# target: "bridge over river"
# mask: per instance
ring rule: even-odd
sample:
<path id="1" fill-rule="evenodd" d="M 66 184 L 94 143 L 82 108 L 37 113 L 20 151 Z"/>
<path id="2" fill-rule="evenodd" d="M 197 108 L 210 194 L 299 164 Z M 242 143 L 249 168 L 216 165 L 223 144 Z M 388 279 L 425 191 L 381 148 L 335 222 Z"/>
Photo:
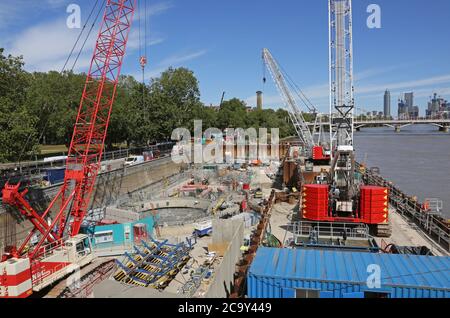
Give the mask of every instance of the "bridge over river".
<path id="1" fill-rule="evenodd" d="M 389 127 L 394 128 L 396 132 L 400 132 L 402 128 L 413 125 L 430 125 L 438 127 L 439 131 L 448 133 L 450 128 L 450 119 L 382 119 L 366 120 L 362 120 L 356 119 L 354 123 L 355 130 L 360 130 L 361 128 L 368 127 L 386 126 Z M 324 122 L 320 123 L 310 123 L 309 126 L 315 126 L 319 125 L 324 126 L 329 126 L 329 122 Z"/>

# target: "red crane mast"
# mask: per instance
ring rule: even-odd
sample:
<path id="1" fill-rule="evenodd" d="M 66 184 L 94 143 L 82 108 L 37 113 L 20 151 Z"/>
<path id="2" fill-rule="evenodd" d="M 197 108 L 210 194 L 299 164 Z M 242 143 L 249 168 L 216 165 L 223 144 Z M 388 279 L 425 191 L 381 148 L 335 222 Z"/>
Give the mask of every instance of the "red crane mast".
<path id="1" fill-rule="evenodd" d="M 46 242 L 59 242 L 67 235 L 72 237 L 78 234 L 82 223 L 88 211 L 92 194 L 101 163 L 105 140 L 122 65 L 137 0 L 108 0 L 106 6 L 89 71 L 86 80 L 80 104 L 67 159 L 64 182 L 61 188 L 44 213 L 40 214 L 25 200 L 26 190 L 19 192 L 20 183 L 16 185 L 6 184 L 3 190 L 3 203 L 14 206 L 35 226 L 13 257 L 20 257 L 31 238 L 37 231 L 41 233 L 39 243 L 28 253 L 31 259 L 39 256 L 41 246 Z M 51 214 L 52 209 L 56 212 L 50 225 L 46 220 Z M 59 201 L 59 208 L 55 207 Z"/>

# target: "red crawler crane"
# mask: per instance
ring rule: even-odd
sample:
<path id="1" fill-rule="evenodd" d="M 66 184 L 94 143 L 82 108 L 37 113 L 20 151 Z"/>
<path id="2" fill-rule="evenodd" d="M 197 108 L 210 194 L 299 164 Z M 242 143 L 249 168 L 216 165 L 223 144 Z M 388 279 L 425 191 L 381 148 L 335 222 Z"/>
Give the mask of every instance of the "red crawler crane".
<path id="1" fill-rule="evenodd" d="M 79 233 L 82 222 L 87 213 L 96 179 L 100 168 L 103 150 L 113 104 L 137 0 L 108 0 L 89 71 L 86 79 L 66 164 L 64 183 L 61 188 L 44 213 L 40 214 L 32 208 L 25 198 L 27 191 L 19 192 L 20 184 L 14 185 L 6 184 L 3 190 L 3 202 L 18 209 L 34 226 L 31 232 L 17 251 L 3 258 L 0 264 L 0 297 L 23 297 L 32 293 L 27 280 L 32 280 L 32 289 L 36 291 L 41 289 L 62 275 L 67 273 L 70 265 L 84 265 L 86 255 L 91 253 L 90 246 L 84 244 L 87 238 Z M 63 260 L 57 257 L 47 262 L 49 251 L 43 243 L 50 244 L 52 248 L 65 249 L 69 259 Z M 26 246 L 37 231 L 40 232 L 40 241 L 29 251 L 28 255 L 23 255 Z M 45 220 L 51 215 L 51 211 L 55 211 L 51 225 Z M 27 260 L 29 264 L 28 273 L 22 271 Z M 59 270 L 49 263 L 58 264 Z M 17 280 L 18 275 L 25 278 Z M 6 261 L 12 257 L 16 259 Z M 63 242 L 66 237 L 70 238 Z"/>

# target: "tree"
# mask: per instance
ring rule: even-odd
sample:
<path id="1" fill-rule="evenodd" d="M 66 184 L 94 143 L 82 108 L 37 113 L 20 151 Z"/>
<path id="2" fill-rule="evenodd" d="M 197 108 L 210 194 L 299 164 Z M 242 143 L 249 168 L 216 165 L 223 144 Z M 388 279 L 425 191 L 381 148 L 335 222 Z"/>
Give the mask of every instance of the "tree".
<path id="1" fill-rule="evenodd" d="M 247 113 L 247 107 L 245 102 L 240 100 L 234 97 L 233 99 L 223 102 L 218 115 L 217 122 L 218 128 L 223 130 L 227 128 L 247 128 L 248 124 Z"/>
<path id="2" fill-rule="evenodd" d="M 137 82 L 132 76 L 124 76 L 122 75 L 119 80 L 115 101 L 114 103 L 107 135 L 106 144 L 108 149 L 112 149 L 114 143 L 118 144 L 126 142 L 128 147 L 132 143 L 138 141 L 146 139 L 140 136 L 143 134 L 141 132 L 147 128 L 142 126 L 142 110 L 137 108 L 137 106 L 142 104 L 142 84 Z"/>
<path id="3" fill-rule="evenodd" d="M 276 115 L 280 132 L 280 138 L 284 138 L 292 136 L 296 136 L 296 133 L 289 116 L 288 112 L 285 110 L 280 108 L 276 111 Z"/>
<path id="4" fill-rule="evenodd" d="M 148 103 L 148 117 L 153 128 L 149 133 L 151 138 L 158 140 L 169 139 L 174 129 L 184 127 L 189 129 L 193 129 L 193 120 L 195 116 L 203 106 L 200 101 L 200 97 L 199 84 L 193 72 L 185 68 L 178 68 L 176 69 L 170 68 L 162 73 L 160 77 L 152 80 L 149 88 Z"/>
<path id="5" fill-rule="evenodd" d="M 32 154 L 36 152 L 37 148 L 37 135 L 35 127 L 37 118 L 31 114 L 25 106 L 25 101 L 26 91 L 29 85 L 29 76 L 23 69 L 24 63 L 22 57 L 4 56 L 4 49 L 0 48 L 0 161 L 3 162 L 11 160 L 16 161 L 24 158 L 25 154 Z"/>
<path id="6" fill-rule="evenodd" d="M 193 119 L 197 120 L 201 120 L 203 125 L 203 129 L 212 128 L 218 128 L 217 125 L 218 116 L 219 114 L 214 108 L 201 105 L 198 105 L 200 106 L 194 108 L 193 117 Z"/>
<path id="7" fill-rule="evenodd" d="M 27 93 L 27 109 L 35 116 L 39 118 L 37 129 L 42 144 L 64 144 L 68 146 L 71 140 L 71 136 L 85 80 L 85 74 L 75 74 L 71 72 L 62 73 L 51 71 L 47 73 L 34 73 L 30 75 L 31 83 Z"/>

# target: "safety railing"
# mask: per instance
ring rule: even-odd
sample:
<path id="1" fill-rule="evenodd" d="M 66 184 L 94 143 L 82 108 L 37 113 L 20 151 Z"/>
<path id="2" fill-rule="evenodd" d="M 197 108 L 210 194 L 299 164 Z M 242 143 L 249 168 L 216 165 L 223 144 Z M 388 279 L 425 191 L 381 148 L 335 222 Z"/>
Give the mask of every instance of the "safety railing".
<path id="1" fill-rule="evenodd" d="M 389 197 L 390 205 L 396 209 L 399 214 L 416 224 L 421 231 L 426 234 L 437 244 L 448 252 L 450 252 L 450 225 L 439 215 L 432 213 L 428 213 L 423 204 L 418 202 L 398 189 L 393 183 L 389 182 L 373 171 L 366 171 L 363 178 L 366 184 L 367 184 L 385 187 L 389 189 Z M 357 170 L 361 166 L 357 163 Z"/>
<path id="2" fill-rule="evenodd" d="M 14 178 L 22 180 L 29 179 L 33 177 L 38 176 L 44 173 L 46 169 L 54 167 L 61 167 L 65 166 L 66 160 L 64 156 L 59 157 L 54 160 L 45 161 L 43 160 L 39 160 L 15 163 L 0 164 L 0 187 L 9 180 L 14 180 Z M 102 156 L 102 161 L 106 161 L 122 159 L 129 157 L 131 155 L 141 155 L 145 152 L 153 152 L 154 156 L 165 157 L 171 154 L 173 143 L 169 143 L 158 146 L 154 146 L 122 149 L 114 151 L 104 152 Z"/>
<path id="3" fill-rule="evenodd" d="M 308 221 L 301 221 L 293 223 L 289 226 L 294 237 L 294 241 L 297 242 L 298 239 L 306 237 L 317 238 L 330 238 L 335 239 L 344 237 L 350 239 L 365 239 L 369 240 L 371 237 L 369 233 L 369 229 L 367 225 L 361 224 L 355 226 L 355 224 L 339 223 L 324 223 Z"/>

